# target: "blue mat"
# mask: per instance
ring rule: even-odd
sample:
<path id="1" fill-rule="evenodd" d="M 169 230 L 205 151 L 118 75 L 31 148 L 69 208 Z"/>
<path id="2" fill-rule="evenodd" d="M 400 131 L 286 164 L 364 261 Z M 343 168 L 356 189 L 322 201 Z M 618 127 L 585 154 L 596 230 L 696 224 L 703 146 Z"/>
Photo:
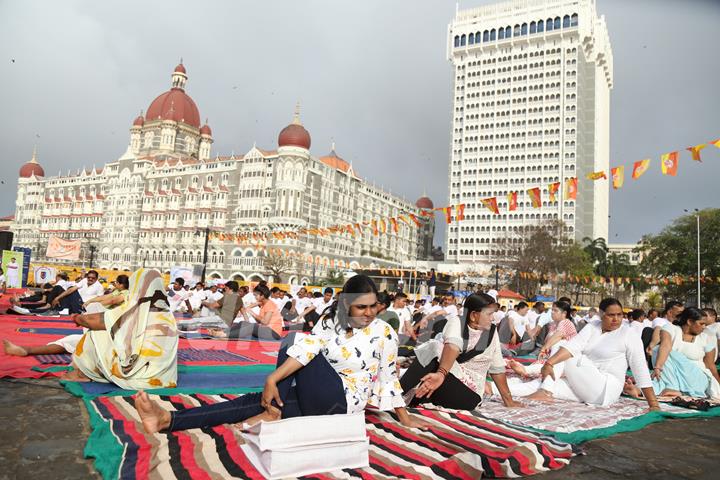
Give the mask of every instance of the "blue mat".
<path id="1" fill-rule="evenodd" d="M 181 373 L 178 376 L 178 381 L 177 388 L 202 390 L 203 389 L 214 389 L 263 388 L 268 372 L 221 373 L 195 372 Z M 103 395 L 124 390 L 113 384 L 94 382 L 77 382 L 77 386 L 82 389 L 83 393 L 90 396 Z"/>
<path id="2" fill-rule="evenodd" d="M 25 327 L 16 329 L 20 333 L 27 333 L 44 334 L 65 336 L 73 334 L 82 334 L 83 330 L 80 328 L 23 328 Z"/>

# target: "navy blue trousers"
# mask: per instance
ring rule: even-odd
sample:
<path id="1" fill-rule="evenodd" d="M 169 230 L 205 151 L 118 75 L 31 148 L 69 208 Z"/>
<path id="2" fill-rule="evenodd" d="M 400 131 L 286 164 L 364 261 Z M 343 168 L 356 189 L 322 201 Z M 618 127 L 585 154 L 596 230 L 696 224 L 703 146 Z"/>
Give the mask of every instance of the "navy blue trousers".
<path id="1" fill-rule="evenodd" d="M 344 414 L 348 412 L 342 379 L 321 353 L 319 354 L 304 367 L 278 383 L 279 393 L 284 405 L 282 409 L 282 418 L 317 415 Z M 230 401 L 172 412 L 169 431 L 173 431 L 238 423 L 261 413 L 265 410 L 261 405 L 262 392 L 243 395 Z M 288 358 L 285 347 L 279 351 L 277 366 L 281 365 Z"/>

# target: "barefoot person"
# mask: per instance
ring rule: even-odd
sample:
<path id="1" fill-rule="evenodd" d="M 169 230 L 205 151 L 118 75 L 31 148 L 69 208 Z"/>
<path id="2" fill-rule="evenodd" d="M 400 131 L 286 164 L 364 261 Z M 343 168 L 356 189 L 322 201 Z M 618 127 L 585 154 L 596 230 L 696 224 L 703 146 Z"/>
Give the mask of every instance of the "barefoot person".
<path id="1" fill-rule="evenodd" d="M 400 380 L 405 395 L 415 388 L 415 394 L 410 406 L 431 401 L 434 405 L 455 409 L 473 410 L 481 403 L 488 372 L 497 384 L 504 403 L 507 407 L 516 407 L 521 405 L 513 400 L 507 385 L 505 374 L 505 363 L 502 357 L 501 347 L 496 329 L 492 322 L 497 305 L 492 297 L 484 293 L 469 295 L 464 305 L 464 318 L 449 319 L 442 333 L 442 340 L 433 339 L 415 349 L 416 359 Z"/>
<path id="2" fill-rule="evenodd" d="M 376 318 L 377 288 L 371 279 L 364 275 L 356 275 L 347 281 L 336 303 L 322 322 L 318 323 L 309 335 L 298 334 L 293 345 L 280 350 L 277 369 L 267 378 L 263 392 L 246 394 L 230 401 L 172 412 L 164 409 L 141 391 L 136 397 L 135 404 L 146 432 L 173 431 L 244 422 L 252 424 L 265 420 L 303 416 L 356 413 L 369 406 L 381 410 L 395 410 L 402 425 L 409 427 L 426 428 L 426 423 L 409 415 L 405 409 L 395 364 L 398 346 L 396 334 L 388 324 Z"/>
<path id="3" fill-rule="evenodd" d="M 527 398 L 534 400 L 552 401 L 558 399 L 583 402 L 591 404 L 606 406 L 616 402 L 623 391 L 625 383 L 625 374 L 629 366 L 632 371 L 637 385 L 643 392 L 651 410 L 659 410 L 645 359 L 641 339 L 622 323 L 623 313 L 621 302 L 613 298 L 605 298 L 599 305 L 601 316 L 600 321 L 592 321 L 575 337 L 561 346 L 547 361 L 541 369 L 542 383 L 539 390 Z"/>
<path id="4" fill-rule="evenodd" d="M 44 345 L 40 346 L 19 346 L 7 340 L 3 340 L 6 355 L 20 356 L 73 353 L 83 334 L 72 334 Z M 83 308 L 88 308 L 91 304 L 101 305 L 103 309 L 107 308 L 109 309 L 114 308 L 126 301 L 129 285 L 129 280 L 127 275 L 119 275 L 114 283 L 116 289 L 110 294 L 94 298 L 83 304 Z"/>
<path id="5" fill-rule="evenodd" d="M 162 278 L 156 270 L 139 269 L 131 275 L 128 302 L 106 312 L 80 315 L 75 317 L 76 323 L 90 330 L 80 339 L 73 356 L 74 371 L 63 377 L 68 380 L 113 383 L 124 389 L 175 387 L 177 380 L 177 353 L 178 339 L 174 316 L 168 311 Z"/>

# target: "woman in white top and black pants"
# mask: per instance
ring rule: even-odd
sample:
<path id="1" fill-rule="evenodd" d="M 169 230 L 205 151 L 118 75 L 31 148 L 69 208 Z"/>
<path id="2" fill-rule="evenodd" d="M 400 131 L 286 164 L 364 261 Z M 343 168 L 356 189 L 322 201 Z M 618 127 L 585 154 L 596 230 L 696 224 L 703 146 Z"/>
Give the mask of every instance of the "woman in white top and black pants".
<path id="1" fill-rule="evenodd" d="M 654 394 L 641 339 L 627 326 L 622 324 L 623 312 L 621 303 L 615 298 L 606 298 L 600 303 L 601 321 L 592 321 L 576 336 L 562 345 L 555 354 L 548 359 L 541 370 L 543 381 L 539 390 L 527 398 L 535 400 L 551 401 L 557 399 L 576 401 L 592 404 L 606 406 L 616 402 L 622 393 L 625 383 L 625 374 L 629 366 L 634 376 L 637 387 L 641 389 L 651 410 L 659 410 L 658 402 Z"/>
<path id="2" fill-rule="evenodd" d="M 377 303 L 377 289 L 371 278 L 358 274 L 347 282 L 327 318 L 316 325 L 312 333 L 308 335 L 298 334 L 292 346 L 279 352 L 277 369 L 268 376 L 263 392 L 246 394 L 230 401 L 172 412 L 165 410 L 141 391 L 136 397 L 135 404 L 147 434 L 165 430 L 173 431 L 243 422 L 250 424 L 288 417 L 354 413 L 362 411 L 369 405 L 379 410 L 395 410 L 401 424 L 408 427 L 427 428 L 427 423 L 408 414 L 405 407 L 395 365 L 397 354 L 397 335 L 387 323 L 375 318 Z"/>
<path id="3" fill-rule="evenodd" d="M 520 406 L 513 400 L 508 388 L 505 373 L 505 362 L 503 358 L 496 326 L 492 324 L 493 314 L 497 308 L 496 300 L 484 293 L 469 295 L 464 305 L 464 318 L 449 318 L 442 334 L 442 338 L 433 339 L 415 349 L 416 359 L 399 381 L 407 398 L 415 390 L 410 406 L 428 402 L 447 408 L 473 410 L 481 403 L 485 387 L 486 378 L 489 373 L 497 385 L 505 406 Z"/>

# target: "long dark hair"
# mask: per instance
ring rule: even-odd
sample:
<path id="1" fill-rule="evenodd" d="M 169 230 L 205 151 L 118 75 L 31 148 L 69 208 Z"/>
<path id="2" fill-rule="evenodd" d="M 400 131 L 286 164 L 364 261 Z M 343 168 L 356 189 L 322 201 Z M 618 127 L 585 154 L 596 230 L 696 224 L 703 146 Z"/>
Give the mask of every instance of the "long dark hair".
<path id="1" fill-rule="evenodd" d="M 374 282 L 369 276 L 360 274 L 354 276 L 346 281 L 341 292 L 338 294 L 337 298 L 328 309 L 323 319 L 323 325 L 327 326 L 330 321 L 334 320 L 335 324 L 334 326 L 337 333 L 341 333 L 346 332 L 352 329 L 349 322 L 350 318 L 349 311 L 350 307 L 349 298 L 352 295 L 359 295 L 373 293 L 377 296 L 378 292 L 377 287 Z"/>
<path id="2" fill-rule="evenodd" d="M 681 327 L 685 325 L 690 321 L 698 322 L 703 316 L 702 311 L 695 307 L 686 307 L 683 311 L 675 321 L 674 324 Z"/>
<path id="3" fill-rule="evenodd" d="M 567 302 L 560 300 L 559 300 L 555 302 L 554 301 L 553 306 L 561 310 L 565 313 L 565 318 L 567 319 L 571 319 L 571 305 Z"/>

